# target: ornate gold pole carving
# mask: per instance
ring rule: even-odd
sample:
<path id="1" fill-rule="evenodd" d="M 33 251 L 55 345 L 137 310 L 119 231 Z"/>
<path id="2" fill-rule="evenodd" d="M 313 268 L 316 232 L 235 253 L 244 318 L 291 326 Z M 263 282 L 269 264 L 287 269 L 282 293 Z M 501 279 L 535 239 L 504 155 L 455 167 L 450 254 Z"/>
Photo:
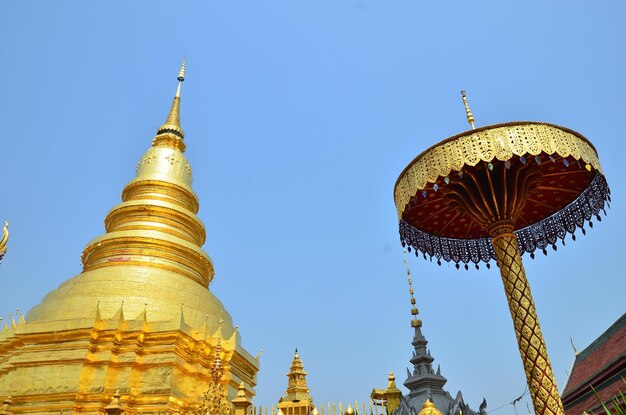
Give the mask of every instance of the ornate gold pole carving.
<path id="1" fill-rule="evenodd" d="M 517 243 L 517 238 L 510 228 L 498 227 L 492 230 L 493 237 L 492 241 L 505 290 L 523 364 L 536 415 L 564 415 L 563 406 L 548 356 L 536 313 L 535 307 Z"/>

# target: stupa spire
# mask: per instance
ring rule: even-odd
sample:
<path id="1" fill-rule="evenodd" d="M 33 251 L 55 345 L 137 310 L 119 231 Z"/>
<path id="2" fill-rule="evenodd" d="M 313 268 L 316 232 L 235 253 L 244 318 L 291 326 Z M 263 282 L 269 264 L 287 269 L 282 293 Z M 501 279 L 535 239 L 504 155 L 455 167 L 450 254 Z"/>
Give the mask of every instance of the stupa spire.
<path id="1" fill-rule="evenodd" d="M 404 257 L 403 260 L 405 265 L 409 287 L 410 298 L 411 306 L 411 313 L 412 317 L 411 322 L 411 327 L 422 327 L 422 321 L 419 319 L 417 317 L 419 313 L 416 305 L 416 301 L 414 297 L 414 291 L 412 283 L 412 278 L 410 268 L 408 262 L 406 251 L 406 248 L 403 248 L 403 253 Z"/>
<path id="2" fill-rule="evenodd" d="M 418 314 L 412 281 L 411 273 L 406 253 L 406 248 L 403 247 L 404 259 L 408 280 L 411 299 L 411 313 L 412 317 L 411 324 L 415 331 L 412 343 L 414 350 L 410 361 L 413 366 L 413 371 L 407 370 L 407 379 L 403 385 L 409 389 L 411 397 L 423 394 L 425 390 L 434 390 L 435 393 L 444 394 L 443 387 L 448 380 L 441 375 L 439 368 L 436 373 L 432 366 L 434 359 L 427 347 L 428 342 L 421 330 L 422 325 L 422 321 L 417 318 Z"/>
<path id="3" fill-rule="evenodd" d="M 166 122 L 158 130 L 149 148 L 140 158 L 135 170 L 135 177 L 126 184 L 122 193 L 122 202 L 111 209 L 105 219 L 105 232 L 88 243 L 82 255 L 83 275 L 101 274 L 104 282 L 98 285 L 97 298 L 101 300 L 100 309 L 104 316 L 117 313 L 121 299 L 129 300 L 124 306 L 124 314 L 137 315 L 145 308 L 143 304 L 161 302 L 159 309 L 150 315 L 156 320 L 178 315 L 181 302 L 191 305 L 185 308 L 185 323 L 194 326 L 204 324 L 206 312 L 202 311 L 195 294 L 190 296 L 183 292 L 165 306 L 159 293 L 170 284 L 180 284 L 180 278 L 185 278 L 206 289 L 214 276 L 213 265 L 208 255 L 202 248 L 206 238 L 206 230 L 198 215 L 199 201 L 192 188 L 192 168 L 184 153 L 185 146 L 180 121 L 180 86 L 186 76 L 186 60 L 177 73 L 178 89 Z M 46 307 L 33 310 L 37 319 L 59 314 L 59 318 L 68 318 L 63 310 L 71 311 L 69 307 L 59 307 L 46 303 Z M 127 293 L 130 289 L 133 272 L 141 275 L 135 282 L 143 284 L 147 281 L 155 288 L 141 290 L 141 294 L 129 298 Z M 211 331 L 215 329 L 223 306 L 217 305 L 211 313 L 212 317 Z M 68 292 L 59 293 L 58 301 L 67 301 Z M 233 331 L 231 320 L 225 336 L 230 336 Z M 76 302 L 85 293 L 76 289 Z M 80 289 L 90 291 L 81 285 Z"/>
<path id="4" fill-rule="evenodd" d="M 154 141 L 153 145 L 158 145 L 160 140 L 156 139 L 161 135 L 168 134 L 172 134 L 180 139 L 184 139 L 184 133 L 180 125 L 180 96 L 182 83 L 185 79 L 186 65 L 186 56 L 182 63 L 177 77 L 178 83 L 177 90 L 167 117 L 165 123 L 158 128 L 157 132 L 157 136 Z"/>
<path id="5" fill-rule="evenodd" d="M 179 73 L 177 78 L 179 82 L 177 90 L 175 97 L 181 98 L 180 97 L 180 93 L 182 82 L 183 82 L 185 78 L 186 62 L 186 57 L 184 57 Z"/>

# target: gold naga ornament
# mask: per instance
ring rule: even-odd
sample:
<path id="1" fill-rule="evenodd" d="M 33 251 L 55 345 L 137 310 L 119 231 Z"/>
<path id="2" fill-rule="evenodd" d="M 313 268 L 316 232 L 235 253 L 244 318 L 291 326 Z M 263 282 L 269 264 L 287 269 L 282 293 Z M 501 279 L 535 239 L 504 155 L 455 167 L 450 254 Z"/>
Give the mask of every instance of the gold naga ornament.
<path id="1" fill-rule="evenodd" d="M 0 240 L 0 262 L 8 250 L 6 246 L 8 241 L 9 236 L 9 232 L 8 229 L 9 225 L 8 221 L 5 221 L 5 225 L 4 225 L 2 238 Z"/>
<path id="2" fill-rule="evenodd" d="M 546 254 L 549 246 L 556 251 L 559 239 L 564 244 L 568 233 L 575 241 L 577 228 L 585 234 L 585 226 L 593 227 L 593 219 L 601 221 L 600 211 L 606 214 L 605 206 L 610 207 L 610 191 L 599 162 L 595 148 L 584 136 L 572 130 L 552 124 L 536 122 L 513 122 L 476 128 L 465 94 L 462 90 L 462 98 L 471 130 L 451 137 L 431 147 L 416 157 L 400 174 L 394 189 L 402 245 L 431 260 L 453 262 L 458 270 L 462 263 L 466 270 L 472 262 L 478 270 L 481 261 L 490 269 L 490 261 L 495 259 L 500 270 L 535 411 L 539 415 L 563 415 L 564 411 L 551 367 L 522 262 L 522 253 L 529 253 L 532 259 L 537 248 Z"/>

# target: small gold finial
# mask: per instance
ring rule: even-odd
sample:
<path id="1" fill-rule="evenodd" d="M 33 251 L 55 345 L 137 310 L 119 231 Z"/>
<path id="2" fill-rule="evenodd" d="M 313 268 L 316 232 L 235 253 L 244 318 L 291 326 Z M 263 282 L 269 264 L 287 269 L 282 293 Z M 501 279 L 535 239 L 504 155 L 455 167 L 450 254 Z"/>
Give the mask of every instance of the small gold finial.
<path id="1" fill-rule="evenodd" d="M 177 78 L 179 82 L 176 94 L 176 97 L 180 97 L 180 95 L 181 85 L 185 78 L 186 62 L 186 57 L 184 57 L 180 70 L 178 74 Z"/>
<path id="2" fill-rule="evenodd" d="M 184 81 L 185 76 L 186 62 L 186 56 L 185 56 L 182 63 L 181 68 L 180 70 L 177 78 L 180 82 Z"/>
<path id="3" fill-rule="evenodd" d="M 470 125 L 471 125 L 472 129 L 475 129 L 474 122 L 475 121 L 473 116 L 470 110 L 466 96 L 466 91 L 462 89 L 461 93 L 462 99 L 466 112 L 467 120 Z"/>
<path id="4" fill-rule="evenodd" d="M 165 122 L 157 131 L 157 135 L 153 141 L 153 146 L 157 146 L 166 143 L 166 144 L 180 149 L 184 152 L 185 146 L 181 140 L 184 138 L 184 133 L 180 125 L 180 99 L 181 85 L 185 78 L 186 66 L 186 56 L 183 61 L 177 77 L 178 81 L 178 84 L 175 96 L 171 107 Z M 164 135 L 173 135 L 179 138 L 174 140 L 174 144 L 165 137 L 158 137 L 163 134 Z"/>
<path id="5" fill-rule="evenodd" d="M 237 396 L 238 397 L 245 397 L 245 385 L 243 381 L 239 384 L 239 386 Z"/>

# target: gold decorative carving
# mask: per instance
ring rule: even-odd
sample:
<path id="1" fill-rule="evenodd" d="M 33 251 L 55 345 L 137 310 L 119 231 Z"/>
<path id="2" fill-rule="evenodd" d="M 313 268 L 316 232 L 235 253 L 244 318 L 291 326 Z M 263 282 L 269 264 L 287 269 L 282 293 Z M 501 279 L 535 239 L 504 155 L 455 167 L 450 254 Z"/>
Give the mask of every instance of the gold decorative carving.
<path id="1" fill-rule="evenodd" d="M 179 161 L 174 154 L 170 154 L 164 158 L 171 164 L 169 165 L 174 165 L 174 164 L 179 162 Z"/>
<path id="2" fill-rule="evenodd" d="M 516 236 L 510 231 L 506 233 L 501 233 L 492 239 L 512 318 L 520 352 L 536 415 L 564 415 L 564 411 L 539 324 L 534 303 L 519 251 Z"/>
<path id="3" fill-rule="evenodd" d="M 233 404 L 229 401 L 227 392 L 221 382 L 224 373 L 223 364 L 220 356 L 222 351 L 221 346 L 221 340 L 219 340 L 215 351 L 215 357 L 211 372 L 211 380 L 208 388 L 205 392 L 200 403 L 194 413 L 196 415 L 230 415 L 233 411 Z"/>
<path id="4" fill-rule="evenodd" d="M 156 159 L 155 153 L 154 155 L 153 153 L 143 159 L 143 163 L 145 164 L 149 164 L 154 160 Z"/>
<path id="5" fill-rule="evenodd" d="M 4 399 L 3 403 L 0 407 L 0 415 L 13 415 L 14 413 L 12 412 L 10 407 L 13 402 L 10 395 Z"/>
<path id="6" fill-rule="evenodd" d="M 514 156 L 535 155 L 542 153 L 550 155 L 555 153 L 564 158 L 571 156 L 578 160 L 582 160 L 603 174 L 595 149 L 591 143 L 581 135 L 566 128 L 546 123 L 526 122 L 516 122 L 475 129 L 450 138 L 428 149 L 414 159 L 401 174 L 396 184 L 394 195 L 399 219 L 408 201 L 425 187 L 427 183 L 434 183 L 440 177 L 447 177 L 452 171 L 461 171 L 464 166 L 474 166 L 481 161 L 489 162 L 495 159 L 505 161 Z"/>

